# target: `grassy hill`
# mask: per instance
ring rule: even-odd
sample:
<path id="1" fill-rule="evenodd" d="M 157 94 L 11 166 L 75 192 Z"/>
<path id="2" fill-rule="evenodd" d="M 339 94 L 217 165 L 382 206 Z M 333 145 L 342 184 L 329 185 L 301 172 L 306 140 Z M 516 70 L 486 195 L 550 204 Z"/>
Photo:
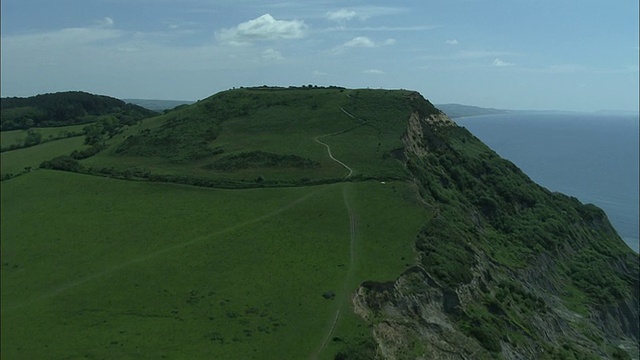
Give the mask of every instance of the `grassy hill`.
<path id="1" fill-rule="evenodd" d="M 28 129 L 34 127 L 45 127 L 64 126 L 78 124 L 84 124 L 98 121 L 99 117 L 107 115 L 114 117 L 124 123 L 134 123 L 140 119 L 154 115 L 155 112 L 133 104 L 128 104 L 121 100 L 106 96 L 77 91 L 63 92 L 37 95 L 32 97 L 23 98 L 13 97 L 0 99 L 1 123 L 2 131 L 21 129 Z"/>
<path id="2" fill-rule="evenodd" d="M 190 180 L 228 187 L 267 185 L 291 186 L 296 184 L 340 181 L 345 175 L 345 169 L 327 156 L 326 149 L 314 140 L 321 135 L 329 143 L 335 156 L 353 165 L 354 178 L 404 179 L 408 176 L 401 163 L 392 156 L 394 150 L 403 148 L 400 139 L 406 127 L 403 115 L 410 111 L 410 106 L 403 100 L 410 92 L 378 92 L 371 90 L 352 90 L 321 88 L 274 89 L 252 88 L 227 91 L 150 120 L 145 124 L 129 128 L 109 143 L 109 147 L 98 155 L 82 162 L 84 166 L 109 172 L 162 177 L 167 180 L 182 182 Z M 244 166 L 248 162 L 253 166 Z"/>
<path id="3" fill-rule="evenodd" d="M 28 150 L 46 159 L 42 167 L 2 181 L 2 356 L 9 358 L 284 358 L 355 359 L 384 358 L 627 358 L 638 353 L 629 345 L 638 340 L 638 258 L 621 240 L 600 209 L 539 187 L 510 162 L 502 159 L 464 129 L 459 127 L 419 94 L 409 91 L 326 88 L 262 88 L 229 90 L 104 135 L 94 143 L 84 140 L 63 156 L 43 148 L 44 144 L 3 153 L 9 155 Z M 19 169 L 23 164 L 17 155 L 6 163 Z"/>

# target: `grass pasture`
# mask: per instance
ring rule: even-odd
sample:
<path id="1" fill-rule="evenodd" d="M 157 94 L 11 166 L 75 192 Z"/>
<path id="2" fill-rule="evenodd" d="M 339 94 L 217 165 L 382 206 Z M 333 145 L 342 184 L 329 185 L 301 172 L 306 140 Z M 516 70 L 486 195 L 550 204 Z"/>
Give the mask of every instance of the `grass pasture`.
<path id="1" fill-rule="evenodd" d="M 74 150 L 84 148 L 84 136 L 74 137 L 51 141 L 39 144 L 31 147 L 7 151 L 0 153 L 0 174 L 3 176 L 9 174 L 17 174 L 24 171 L 26 167 L 36 168 L 44 161 L 49 160 L 58 156 L 68 155 Z"/>
<path id="2" fill-rule="evenodd" d="M 32 128 L 33 131 L 41 135 L 42 142 L 49 141 L 53 139 L 62 138 L 66 137 L 68 134 L 73 133 L 82 134 L 83 128 L 87 126 L 87 124 L 82 124 L 78 125 L 74 125 L 58 127 L 54 127 Z M 5 148 L 15 144 L 22 144 L 27 136 L 27 130 L 13 130 L 9 131 L 0 131 L 0 142 L 2 143 L 2 147 Z"/>
<path id="3" fill-rule="evenodd" d="M 402 147 L 401 137 L 406 129 L 406 121 L 410 110 L 406 103 L 407 91 L 391 91 L 380 94 L 376 91 L 332 89 L 254 89 L 229 90 L 200 101 L 190 106 L 153 118 L 144 120 L 141 125 L 128 128 L 109 142 L 109 147 L 96 156 L 82 161 L 85 167 L 113 168 L 120 171 L 139 169 L 162 175 L 178 174 L 205 178 L 228 179 L 246 182 L 260 177 L 273 182 L 297 182 L 302 179 L 313 181 L 343 178 L 346 170 L 328 157 L 325 148 L 314 140 L 319 135 L 334 149 L 335 153 L 353 168 L 356 176 L 401 179 L 407 177 L 401 164 L 391 156 L 392 151 Z M 320 165 L 309 169 L 290 167 L 257 167 L 221 171 L 209 165 L 226 159 L 255 151 L 262 151 L 285 157 L 295 155 Z"/>
<path id="4" fill-rule="evenodd" d="M 368 182 L 277 189 L 221 190 L 142 182 L 133 182 L 40 169 L 2 183 L 2 358 L 210 358 L 259 359 L 306 358 L 317 353 L 332 324 L 337 309 L 343 309 L 332 337 L 340 337 L 341 343 L 331 341 L 320 353 L 320 358 L 329 358 L 344 344 L 369 331 L 350 311 L 349 293 L 363 280 L 391 281 L 414 258 L 413 245 L 424 215 L 407 184 Z M 357 230 L 350 234 L 350 218 L 347 205 L 352 209 Z M 332 301 L 321 296 L 329 290 L 337 294 Z"/>

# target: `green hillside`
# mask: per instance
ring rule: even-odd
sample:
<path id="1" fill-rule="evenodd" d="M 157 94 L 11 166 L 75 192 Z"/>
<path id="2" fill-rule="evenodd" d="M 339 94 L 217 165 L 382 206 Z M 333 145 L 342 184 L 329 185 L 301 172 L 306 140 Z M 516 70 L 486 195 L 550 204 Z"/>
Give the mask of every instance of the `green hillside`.
<path id="1" fill-rule="evenodd" d="M 24 158 L 42 159 L 41 168 L 5 177 L 1 184 L 2 234 L 2 358 L 141 358 L 320 359 L 482 359 L 501 358 L 584 359 L 637 357 L 638 323 L 638 256 L 624 244 L 600 209 L 538 186 L 510 162 L 503 159 L 415 92 L 402 90 L 372 90 L 331 87 L 275 88 L 264 87 L 229 90 L 138 123 L 110 128 L 107 121 L 86 131 L 82 142 L 56 154 L 40 145 L 3 153 L 3 167 L 25 168 Z"/>
<path id="2" fill-rule="evenodd" d="M 0 99 L 1 123 L 2 131 L 21 129 L 28 129 L 34 127 L 49 127 L 82 124 L 98 121 L 98 117 L 106 115 L 113 116 L 123 123 L 131 124 L 143 118 L 155 115 L 155 112 L 133 104 L 128 104 L 121 100 L 106 96 L 77 91 L 63 92 L 37 95 L 32 97 L 23 98 L 15 97 Z"/>
<path id="3" fill-rule="evenodd" d="M 294 185 L 303 183 L 332 182 L 341 180 L 345 175 L 345 169 L 327 156 L 326 149 L 314 140 L 320 136 L 331 143 L 333 154 L 345 162 L 353 164 L 354 178 L 376 178 L 407 179 L 406 169 L 392 156 L 394 150 L 402 148 L 401 136 L 406 126 L 402 117 L 411 109 L 405 98 L 410 92 L 397 91 L 380 92 L 364 90 L 355 91 L 330 88 L 279 89 L 251 88 L 223 92 L 189 106 L 168 113 L 150 121 L 151 125 L 131 128 L 109 144 L 109 148 L 97 156 L 82 162 L 87 167 L 103 167 L 110 171 L 163 176 L 167 180 L 183 182 L 179 177 L 189 177 L 220 186 L 256 186 L 256 179 L 260 178 L 263 185 Z M 243 166 L 242 162 L 250 162 L 252 166 Z"/>
<path id="4" fill-rule="evenodd" d="M 45 161 L 49 160 L 54 157 L 67 155 L 78 149 L 84 149 L 88 147 L 84 145 L 84 140 L 82 136 L 77 136 L 44 143 L 31 147 L 25 148 L 0 153 L 0 173 L 3 179 L 12 177 L 24 173 L 27 167 L 31 170 L 36 169 Z"/>

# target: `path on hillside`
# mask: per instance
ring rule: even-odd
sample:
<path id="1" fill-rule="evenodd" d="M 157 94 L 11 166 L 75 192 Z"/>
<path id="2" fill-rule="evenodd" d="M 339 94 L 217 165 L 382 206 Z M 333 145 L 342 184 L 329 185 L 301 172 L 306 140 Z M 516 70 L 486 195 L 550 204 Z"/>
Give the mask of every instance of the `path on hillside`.
<path id="1" fill-rule="evenodd" d="M 1 313 L 5 313 L 58 295 L 96 279 L 112 274 L 132 265 L 146 261 L 172 251 L 221 235 L 237 230 L 246 226 L 254 224 L 270 218 L 288 210 L 311 197 L 324 189 L 323 186 L 271 212 L 212 233 L 198 237 L 194 239 L 169 246 L 151 253 L 147 254 L 107 268 L 101 271 L 62 285 L 38 297 L 24 301 L 16 305 L 8 307 L 3 306 Z"/>
<path id="2" fill-rule="evenodd" d="M 342 309 L 345 303 L 349 301 L 349 297 L 350 293 L 349 289 L 349 285 L 352 281 L 355 273 L 356 251 L 355 245 L 358 235 L 358 221 L 357 214 L 351 206 L 348 199 L 348 188 L 351 184 L 343 184 L 343 195 L 344 203 L 348 213 L 350 226 L 350 242 L 349 251 L 350 253 L 348 270 L 342 285 L 342 290 L 336 299 L 339 303 L 334 316 L 330 327 L 319 348 L 311 357 L 311 359 L 317 359 L 324 349 L 334 332 Z"/>
<path id="3" fill-rule="evenodd" d="M 348 170 L 348 174 L 344 177 L 345 179 L 350 177 L 353 173 L 353 170 L 347 165 L 343 162 L 335 158 L 332 154 L 331 149 L 329 145 L 319 140 L 321 137 L 325 137 L 333 134 L 326 134 L 328 135 L 323 135 L 315 137 L 314 140 L 318 143 L 326 147 L 328 154 L 331 159 L 339 164 Z"/>
<path id="4" fill-rule="evenodd" d="M 337 308 L 330 327 L 319 348 L 312 354 L 310 358 L 316 360 L 324 350 L 329 340 L 334 332 L 343 306 L 349 299 L 349 284 L 352 282 L 355 271 L 356 250 L 355 245 L 358 235 L 358 223 L 357 214 L 350 204 L 348 197 L 350 184 L 344 182 L 343 187 L 343 199 L 349 218 L 349 236 L 350 240 L 349 249 L 349 264 L 347 272 L 342 285 L 342 289 L 336 299 L 338 302 Z M 329 136 L 340 134 L 353 129 L 351 128 L 341 132 L 319 136 L 313 140 L 326 147 L 329 157 L 350 172 L 343 178 L 347 179 L 353 174 L 353 170 L 347 165 L 333 156 L 329 145 L 319 140 L 319 138 Z M 351 118 L 365 122 L 365 121 L 354 116 L 348 112 L 342 107 L 341 111 Z"/>
<path id="5" fill-rule="evenodd" d="M 345 130 L 329 134 L 321 135 L 315 137 L 314 141 L 322 145 L 327 149 L 328 155 L 334 162 L 336 162 L 348 170 L 348 174 L 344 178 L 346 179 L 353 175 L 354 170 L 343 162 L 333 156 L 331 150 L 330 146 L 326 143 L 320 140 L 320 138 L 339 135 L 339 134 L 343 134 L 356 128 L 367 122 L 363 119 L 359 118 L 350 113 L 342 107 L 339 109 L 346 115 L 356 120 L 361 121 L 361 123 L 355 126 Z"/>

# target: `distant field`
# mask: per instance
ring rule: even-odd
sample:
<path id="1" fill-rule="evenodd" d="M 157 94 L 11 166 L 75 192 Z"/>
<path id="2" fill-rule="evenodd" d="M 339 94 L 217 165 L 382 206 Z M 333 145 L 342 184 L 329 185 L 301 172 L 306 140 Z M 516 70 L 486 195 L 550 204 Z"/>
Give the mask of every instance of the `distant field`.
<path id="1" fill-rule="evenodd" d="M 315 353 L 330 330 L 337 309 L 343 309 L 332 335 L 347 343 L 369 331 L 351 311 L 348 294 L 363 280 L 388 281 L 413 262 L 415 236 L 426 215 L 405 183 L 366 182 L 277 189 L 221 190 L 142 182 L 132 182 L 46 170 L 39 170 L 1 183 L 2 227 L 2 358 L 150 358 L 246 358 L 303 359 Z M 345 343 L 329 341 L 319 358 L 329 358 Z M 332 290 L 337 296 L 329 301 L 321 295 Z"/>
<path id="2" fill-rule="evenodd" d="M 42 162 L 63 155 L 69 155 L 72 151 L 84 147 L 84 136 L 80 136 L 52 141 L 44 143 L 31 147 L 7 151 L 0 153 L 0 175 L 12 174 L 16 174 L 22 171 L 27 167 L 37 168 Z"/>
<path id="3" fill-rule="evenodd" d="M 82 125 L 77 125 L 58 127 L 32 128 L 36 133 L 40 133 L 42 137 L 42 141 L 46 141 L 52 138 L 60 138 L 66 136 L 67 133 L 82 133 L 83 128 L 87 126 L 87 124 L 80 124 Z M 12 130 L 10 131 L 4 131 L 0 132 L 0 140 L 3 148 L 9 147 L 10 145 L 22 143 L 27 135 L 27 130 Z"/>

